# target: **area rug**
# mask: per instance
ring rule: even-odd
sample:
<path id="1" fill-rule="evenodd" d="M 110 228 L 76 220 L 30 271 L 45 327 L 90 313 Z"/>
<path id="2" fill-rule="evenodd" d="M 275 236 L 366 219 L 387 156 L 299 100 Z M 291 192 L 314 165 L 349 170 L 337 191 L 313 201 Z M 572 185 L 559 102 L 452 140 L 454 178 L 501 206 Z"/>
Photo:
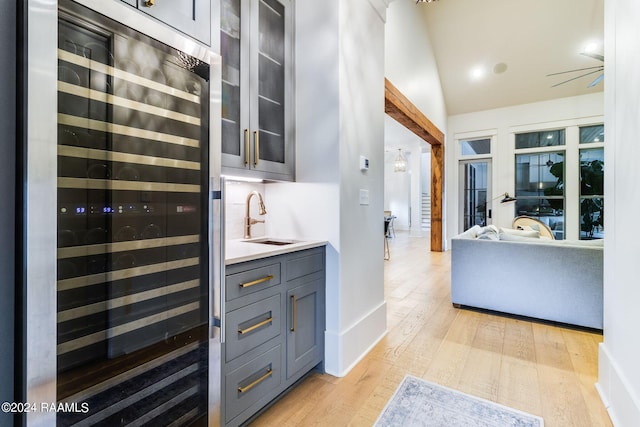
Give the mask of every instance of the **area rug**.
<path id="1" fill-rule="evenodd" d="M 375 424 L 379 427 L 399 426 L 404 427 L 416 426 L 477 427 L 542 427 L 545 421 L 540 417 L 510 408 L 454 390 L 411 376 L 407 375 L 383 410 Z"/>

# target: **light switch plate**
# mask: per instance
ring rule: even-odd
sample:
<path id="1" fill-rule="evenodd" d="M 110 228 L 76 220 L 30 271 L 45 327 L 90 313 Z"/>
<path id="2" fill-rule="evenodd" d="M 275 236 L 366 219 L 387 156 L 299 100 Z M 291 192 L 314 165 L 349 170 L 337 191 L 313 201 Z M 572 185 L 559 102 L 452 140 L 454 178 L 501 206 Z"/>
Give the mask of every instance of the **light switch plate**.
<path id="1" fill-rule="evenodd" d="M 359 165 L 360 163 L 360 170 L 363 171 L 367 171 L 369 168 L 369 159 L 364 156 L 361 155 Z"/>
<path id="2" fill-rule="evenodd" d="M 359 199 L 360 205 L 369 205 L 369 190 L 365 189 L 360 189 L 359 192 Z"/>

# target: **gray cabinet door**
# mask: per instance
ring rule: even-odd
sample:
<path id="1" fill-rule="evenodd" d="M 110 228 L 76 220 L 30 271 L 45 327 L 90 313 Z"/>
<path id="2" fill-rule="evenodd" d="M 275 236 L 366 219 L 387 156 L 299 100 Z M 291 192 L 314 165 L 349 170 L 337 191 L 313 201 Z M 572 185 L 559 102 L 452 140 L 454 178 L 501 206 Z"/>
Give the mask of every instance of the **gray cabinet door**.
<path id="1" fill-rule="evenodd" d="M 221 45 L 223 72 L 222 99 L 222 168 L 232 168 L 235 174 L 283 180 L 293 180 L 293 121 L 292 28 L 293 18 L 289 0 L 221 0 Z"/>
<path id="2" fill-rule="evenodd" d="M 324 349 L 323 341 L 324 323 L 324 278 L 318 278 L 287 291 L 287 338 L 286 342 L 287 360 L 286 374 L 288 379 L 300 372 L 305 372 L 322 360 Z"/>
<path id="3" fill-rule="evenodd" d="M 252 2 L 237 0 L 220 0 L 220 36 L 222 63 L 222 166 L 231 167 L 237 170 L 250 169 L 249 81 L 251 39 L 250 22 L 249 18 Z"/>
<path id="4" fill-rule="evenodd" d="M 142 11 L 157 19 L 182 32 L 208 45 L 211 45 L 211 0 L 153 0 L 152 5 L 148 2 L 144 0 L 138 0 L 138 8 Z"/>
<path id="5" fill-rule="evenodd" d="M 257 74 L 252 77 L 252 82 L 257 83 L 257 96 L 252 97 L 251 111 L 253 112 L 251 119 L 253 132 L 253 167 L 257 170 L 282 174 L 292 173 L 288 150 L 291 149 L 287 114 L 291 104 L 288 95 L 292 92 L 288 85 L 293 79 L 290 70 L 292 46 L 290 26 L 291 9 L 287 0 L 262 0 L 258 2 L 256 39 L 252 40 L 257 48 L 254 59 L 255 65 L 251 71 Z"/>

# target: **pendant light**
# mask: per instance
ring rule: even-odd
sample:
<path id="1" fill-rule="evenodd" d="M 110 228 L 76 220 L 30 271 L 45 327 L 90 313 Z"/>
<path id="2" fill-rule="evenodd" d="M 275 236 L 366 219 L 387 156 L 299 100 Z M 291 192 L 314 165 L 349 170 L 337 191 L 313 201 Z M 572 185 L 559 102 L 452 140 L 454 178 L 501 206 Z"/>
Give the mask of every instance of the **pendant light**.
<path id="1" fill-rule="evenodd" d="M 402 153 L 402 149 L 400 147 L 398 150 L 398 155 L 395 160 L 394 168 L 394 172 L 406 172 L 407 168 L 407 163 L 406 159 Z"/>

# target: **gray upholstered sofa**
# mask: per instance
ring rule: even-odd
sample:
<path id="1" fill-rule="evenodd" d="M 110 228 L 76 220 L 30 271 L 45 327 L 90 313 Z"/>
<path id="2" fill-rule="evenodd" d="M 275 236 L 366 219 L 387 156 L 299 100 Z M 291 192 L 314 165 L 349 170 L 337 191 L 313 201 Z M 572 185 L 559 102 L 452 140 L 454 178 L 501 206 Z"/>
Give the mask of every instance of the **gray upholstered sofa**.
<path id="1" fill-rule="evenodd" d="M 508 236 L 502 232 L 498 233 L 499 240 L 478 238 L 479 227 L 475 227 L 453 238 L 451 248 L 451 298 L 454 305 L 474 307 L 597 329 L 603 329 L 603 247 L 601 241 L 559 241 Z"/>

